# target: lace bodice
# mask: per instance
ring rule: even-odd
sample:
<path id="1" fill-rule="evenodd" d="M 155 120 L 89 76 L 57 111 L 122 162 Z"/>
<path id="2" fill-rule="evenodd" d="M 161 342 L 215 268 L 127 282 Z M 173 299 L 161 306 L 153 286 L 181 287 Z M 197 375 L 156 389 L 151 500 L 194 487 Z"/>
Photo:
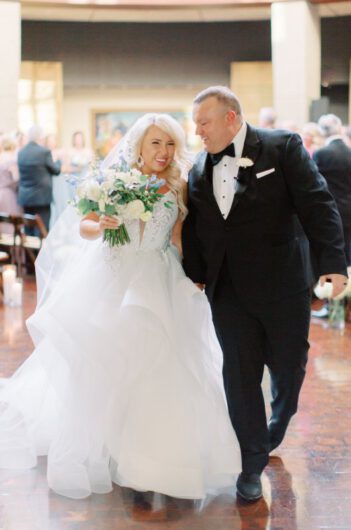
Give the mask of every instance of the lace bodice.
<path id="1" fill-rule="evenodd" d="M 109 261 L 119 260 L 122 256 L 151 250 L 164 251 L 169 247 L 170 243 L 172 230 L 178 216 L 178 207 L 176 199 L 172 192 L 168 191 L 160 201 L 154 205 L 153 217 L 147 223 L 143 223 L 138 220 L 132 220 L 125 223 L 131 242 L 121 247 L 109 247 L 105 243 L 105 258 Z M 171 207 L 165 207 L 165 202 L 171 203 Z"/>

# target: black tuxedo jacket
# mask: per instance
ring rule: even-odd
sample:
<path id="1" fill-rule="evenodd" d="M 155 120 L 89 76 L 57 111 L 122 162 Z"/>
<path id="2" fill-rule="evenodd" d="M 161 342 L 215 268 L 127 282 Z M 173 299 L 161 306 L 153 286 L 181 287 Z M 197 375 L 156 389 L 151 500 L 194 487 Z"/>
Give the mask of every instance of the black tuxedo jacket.
<path id="1" fill-rule="evenodd" d="M 18 199 L 18 203 L 23 206 L 46 206 L 50 204 L 52 200 L 52 177 L 59 174 L 61 169 L 61 161 L 54 162 L 50 150 L 34 142 L 29 142 L 18 152 L 18 164 L 20 177 L 19 182 Z"/>
<path id="2" fill-rule="evenodd" d="M 213 193 L 212 180 L 212 167 L 207 152 L 200 153 L 189 175 L 188 191 L 189 197 L 189 213 L 184 223 L 183 236 L 184 267 L 187 274 L 194 282 L 206 283 L 206 293 L 211 300 L 220 269 L 226 256 L 231 277 L 238 296 L 244 301 L 273 301 L 299 292 L 311 286 L 313 280 L 311 271 L 309 246 L 301 225 L 308 239 L 319 269 L 317 274 L 337 273 L 346 274 L 346 265 L 341 220 L 335 203 L 327 187 L 325 180 L 319 173 L 316 166 L 303 147 L 299 136 L 286 131 L 255 129 L 249 125 L 242 155 L 252 160 L 253 166 L 239 169 L 239 180 L 231 210 L 226 220 L 222 216 Z M 257 173 L 273 170 L 265 176 L 258 178 Z"/>
<path id="3" fill-rule="evenodd" d="M 314 153 L 313 157 L 321 174 L 325 177 L 330 191 L 335 199 L 337 205 L 345 228 L 349 232 L 351 232 L 351 149 L 344 143 L 342 139 L 335 139 L 330 142 L 330 144 L 320 149 Z"/>

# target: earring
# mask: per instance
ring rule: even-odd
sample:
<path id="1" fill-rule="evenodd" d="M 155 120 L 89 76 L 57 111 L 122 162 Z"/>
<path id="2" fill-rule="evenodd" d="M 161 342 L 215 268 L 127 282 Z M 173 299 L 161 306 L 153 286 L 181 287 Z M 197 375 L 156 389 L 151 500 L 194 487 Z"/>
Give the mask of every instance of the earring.
<path id="1" fill-rule="evenodd" d="M 144 164 L 144 160 L 142 156 L 140 154 L 139 156 L 136 163 L 139 168 L 142 168 Z"/>

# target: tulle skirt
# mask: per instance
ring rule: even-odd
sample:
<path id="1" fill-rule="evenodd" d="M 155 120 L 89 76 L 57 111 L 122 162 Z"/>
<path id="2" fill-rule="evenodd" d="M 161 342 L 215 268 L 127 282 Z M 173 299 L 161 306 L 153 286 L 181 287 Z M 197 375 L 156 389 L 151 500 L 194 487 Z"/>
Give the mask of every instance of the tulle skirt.
<path id="1" fill-rule="evenodd" d="M 98 241 L 89 243 L 81 257 L 74 260 L 58 280 L 52 279 L 47 295 L 27 322 L 36 349 L 10 380 L 2 381 L 0 393 L 0 468 L 29 468 L 35 466 L 38 455 L 48 455 L 48 484 L 57 493 L 74 498 L 83 498 L 93 493 L 111 492 L 113 482 L 139 490 L 149 490 L 177 497 L 198 499 L 235 483 L 235 476 L 240 470 L 240 450 L 228 416 L 222 381 L 222 356 L 213 327 L 210 310 L 206 297 L 185 275 L 177 258 L 171 249 L 139 252 L 111 252 Z"/>

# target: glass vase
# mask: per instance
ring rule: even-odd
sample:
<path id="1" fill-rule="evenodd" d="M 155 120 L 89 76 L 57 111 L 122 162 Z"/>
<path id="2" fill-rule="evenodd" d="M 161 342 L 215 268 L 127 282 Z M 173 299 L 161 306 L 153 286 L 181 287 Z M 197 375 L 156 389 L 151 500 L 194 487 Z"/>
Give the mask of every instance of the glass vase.
<path id="1" fill-rule="evenodd" d="M 330 328 L 337 329 L 343 331 L 345 327 L 345 308 L 344 299 L 330 299 L 329 302 L 329 309 L 328 324 Z"/>

